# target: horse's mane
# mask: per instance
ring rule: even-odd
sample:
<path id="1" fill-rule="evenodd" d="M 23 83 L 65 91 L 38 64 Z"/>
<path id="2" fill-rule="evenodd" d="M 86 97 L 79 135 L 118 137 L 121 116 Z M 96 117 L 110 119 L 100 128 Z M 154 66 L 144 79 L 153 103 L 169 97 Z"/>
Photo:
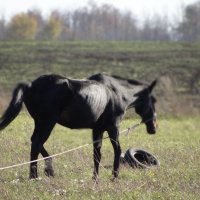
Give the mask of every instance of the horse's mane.
<path id="1" fill-rule="evenodd" d="M 103 72 L 104 73 L 101 73 L 95 74 L 88 78 L 88 79 L 93 80 L 99 81 L 100 82 L 104 82 L 102 83 L 106 84 L 110 85 L 108 84 L 115 83 L 116 85 L 116 82 L 112 82 L 115 80 L 116 81 L 120 84 L 128 87 L 129 86 L 133 85 L 134 86 L 143 86 L 143 87 L 148 85 L 147 83 L 140 81 L 137 80 L 124 78 L 116 75 L 109 75 Z"/>
<path id="2" fill-rule="evenodd" d="M 146 83 L 136 80 L 132 79 L 128 79 L 115 75 L 111 75 L 111 77 L 112 77 L 119 80 L 126 81 L 130 84 L 137 85 L 146 85 Z"/>

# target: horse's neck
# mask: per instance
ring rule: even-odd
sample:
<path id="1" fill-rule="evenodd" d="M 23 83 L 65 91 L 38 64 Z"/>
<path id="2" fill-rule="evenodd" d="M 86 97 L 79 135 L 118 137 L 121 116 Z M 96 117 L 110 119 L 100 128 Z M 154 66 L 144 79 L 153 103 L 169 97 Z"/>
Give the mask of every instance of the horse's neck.
<path id="1" fill-rule="evenodd" d="M 123 96 L 123 97 L 125 105 L 128 108 L 126 109 L 133 107 L 135 107 L 137 101 L 139 97 L 139 95 L 137 95 L 145 89 L 145 86 L 143 85 L 133 85 L 133 86 L 128 88 L 124 88 L 125 93 L 124 91 Z"/>

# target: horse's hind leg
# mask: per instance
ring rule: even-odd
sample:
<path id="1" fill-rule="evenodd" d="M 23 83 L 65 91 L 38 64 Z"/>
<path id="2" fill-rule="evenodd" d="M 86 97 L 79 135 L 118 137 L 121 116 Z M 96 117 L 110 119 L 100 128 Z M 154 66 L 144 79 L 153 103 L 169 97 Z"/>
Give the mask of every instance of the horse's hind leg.
<path id="1" fill-rule="evenodd" d="M 31 162 L 30 167 L 30 179 L 39 177 L 38 176 L 37 171 L 37 161 L 33 161 L 36 160 L 37 160 L 38 156 L 41 151 L 43 148 L 43 144 L 45 143 L 49 136 L 55 124 L 55 122 L 51 121 L 47 121 L 49 122 L 35 122 L 35 128 L 33 134 L 31 138 L 32 143 L 31 146 L 30 160 L 35 162 Z M 42 151 L 44 154 L 45 152 Z"/>
<path id="2" fill-rule="evenodd" d="M 52 164 L 52 158 L 46 158 L 45 161 L 45 167 L 44 171 L 46 176 L 51 177 L 49 176 L 54 176 L 54 172 Z M 49 157 L 50 156 L 44 147 L 45 146 L 43 146 L 40 152 L 44 158 L 47 157 Z"/>

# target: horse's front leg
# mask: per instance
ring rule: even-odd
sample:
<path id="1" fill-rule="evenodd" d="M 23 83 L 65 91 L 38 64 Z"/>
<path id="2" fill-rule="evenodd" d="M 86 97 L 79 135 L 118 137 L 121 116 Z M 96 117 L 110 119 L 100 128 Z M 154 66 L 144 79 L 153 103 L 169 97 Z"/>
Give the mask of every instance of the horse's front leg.
<path id="1" fill-rule="evenodd" d="M 121 149 L 119 141 L 119 131 L 118 127 L 113 127 L 109 129 L 108 132 L 110 139 L 111 142 L 114 150 L 114 157 L 113 172 L 114 178 L 117 178 L 119 173 L 119 165 L 120 161 Z"/>
<path id="2" fill-rule="evenodd" d="M 96 181 L 98 179 L 99 169 L 99 165 L 101 158 L 101 150 L 100 152 L 102 144 L 103 132 L 101 132 L 93 130 L 93 154 L 94 164 L 93 179 Z"/>

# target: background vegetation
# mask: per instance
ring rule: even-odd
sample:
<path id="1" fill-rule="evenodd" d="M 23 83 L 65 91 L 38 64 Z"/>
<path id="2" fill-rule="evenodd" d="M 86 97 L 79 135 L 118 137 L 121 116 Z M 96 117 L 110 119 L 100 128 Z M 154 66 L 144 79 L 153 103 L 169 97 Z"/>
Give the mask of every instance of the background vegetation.
<path id="1" fill-rule="evenodd" d="M 157 107 L 160 114 L 169 114 L 178 116 L 183 115 L 190 115 L 199 114 L 200 102 L 200 45 L 197 43 L 180 43 L 174 42 L 170 43 L 164 42 L 90 42 L 79 41 L 69 42 L 50 41 L 42 42 L 33 41 L 27 42 L 7 41 L 1 41 L 0 46 L 0 110 L 6 106 L 10 97 L 12 91 L 16 84 L 21 81 L 30 81 L 36 78 L 40 75 L 48 73 L 54 73 L 73 78 L 84 78 L 89 76 L 94 73 L 105 72 L 109 74 L 114 74 L 133 79 L 138 79 L 149 83 L 155 79 L 159 79 L 159 83 L 156 88 L 155 92 L 158 103 Z"/>
<path id="2" fill-rule="evenodd" d="M 100 170 L 100 181 L 98 185 L 95 185 L 91 178 L 93 169 L 92 152 L 92 145 L 79 150 L 61 156 L 54 159 L 55 178 L 47 178 L 43 173 L 44 163 L 39 161 L 39 173 L 40 179 L 35 181 L 28 181 L 28 165 L 17 168 L 0 171 L 0 199 L 5 200 L 42 199 L 68 199 L 103 199 L 112 200 L 126 199 L 131 200 L 135 199 L 146 200 L 156 199 L 163 200 L 187 200 L 189 199 L 198 200 L 200 196 L 199 192 L 200 188 L 200 175 L 199 171 L 200 161 L 200 138 L 199 131 L 200 127 L 199 118 L 191 118 L 179 119 L 167 118 L 159 120 L 159 129 L 157 134 L 153 136 L 145 134 L 145 126 L 140 126 L 127 136 L 121 134 L 120 139 L 123 152 L 132 147 L 145 149 L 154 154 L 159 160 L 161 164 L 159 168 L 143 169 L 133 169 L 128 166 L 121 166 L 119 180 L 115 182 L 110 181 L 111 177 L 113 158 L 113 151 L 109 140 L 104 140 L 102 150 L 102 160 Z M 1 132 L 0 139 L 0 144 L 1 160 L 0 167 L 29 160 L 30 144 L 30 139 L 33 128 L 33 123 L 26 113 L 21 113 L 19 117 L 6 129 Z M 45 145 L 51 154 L 61 152 L 74 147 L 91 142 L 91 135 L 89 130 L 72 130 L 64 128 L 60 126 L 56 126 L 51 136 Z M 124 120 L 121 125 L 121 130 L 137 122 L 132 120 Z"/>
<path id="3" fill-rule="evenodd" d="M 0 19 L 0 40 L 12 40 L 10 39 L 19 40 L 45 40 L 49 39 L 58 40 L 107 40 L 130 41 L 134 40 L 157 41 L 198 41 L 200 38 L 200 2 L 198 1 L 195 3 L 179 9 L 182 10 L 175 16 L 158 16 L 160 15 L 146 16 L 145 19 L 138 19 L 129 11 L 125 11 L 123 12 L 116 8 L 112 5 L 106 4 L 99 6 L 92 2 L 88 3 L 88 6 L 71 11 L 67 10 L 64 12 L 57 10 L 52 11 L 48 16 L 43 16 L 41 11 L 36 9 L 30 9 L 29 11 L 16 14 L 7 22 L 2 15 Z"/>
<path id="4" fill-rule="evenodd" d="M 110 143 L 107 139 L 103 143 L 102 155 L 103 155 L 100 172 L 100 183 L 96 186 L 91 179 L 93 166 L 92 155 L 92 146 L 58 157 L 53 160 L 56 174 L 55 178 L 47 178 L 42 172 L 44 166 L 43 162 L 39 162 L 39 181 L 28 181 L 28 166 L 0 171 L 0 199 L 4 200 L 39 199 L 148 199 L 161 199 L 166 200 L 191 199 L 198 200 L 200 188 L 200 147 L 199 123 L 200 105 L 200 45 L 199 41 L 200 31 L 200 3 L 196 3 L 183 9 L 182 19 L 173 25 L 167 20 L 159 17 L 147 18 L 142 26 L 138 25 L 133 15 L 128 12 L 124 14 L 109 4 L 99 7 L 92 3 L 89 8 L 82 8 L 73 12 L 61 13 L 57 11 L 52 12 L 49 17 L 44 18 L 39 10 L 31 10 L 26 13 L 20 13 L 16 15 L 7 23 L 2 17 L 0 24 L 0 114 L 4 111 L 9 102 L 13 89 L 18 82 L 25 81 L 31 81 L 41 75 L 54 73 L 73 78 L 85 78 L 95 73 L 103 72 L 148 82 L 158 79 L 159 83 L 153 92 L 157 99 L 157 108 L 159 123 L 158 133 L 154 136 L 147 135 L 144 125 L 139 127 L 132 133 L 126 137 L 121 134 L 120 139 L 123 152 L 132 147 L 145 149 L 156 155 L 162 165 L 158 168 L 146 169 L 133 169 L 128 166 L 121 166 L 120 177 L 118 181 L 110 182 L 113 158 L 113 151 Z M 33 129 L 33 122 L 29 115 L 24 110 L 13 123 L 0 133 L 0 167 L 11 165 L 29 160 L 30 144 L 30 139 Z M 90 130 L 70 130 L 57 125 L 51 136 L 45 145 L 51 154 L 60 152 L 91 142 Z M 121 129 L 127 128 L 140 120 L 130 111 L 127 118 L 121 123 Z"/>
<path id="5" fill-rule="evenodd" d="M 10 100 L 11 93 L 16 83 L 23 81 L 30 81 L 45 73 L 55 73 L 74 78 L 84 78 L 94 73 L 103 72 L 114 74 L 129 78 L 133 78 L 149 82 L 156 78 L 160 81 L 154 91 L 158 102 L 157 107 L 159 127 L 158 132 L 155 136 L 149 136 L 146 132 L 145 127 L 141 126 L 128 136 L 119 136 L 123 152 L 132 147 L 145 149 L 157 156 L 161 164 L 160 168 L 154 168 L 146 170 L 132 169 L 128 166 L 121 166 L 120 179 L 116 182 L 110 182 L 113 158 L 112 146 L 108 140 L 104 140 L 102 152 L 103 156 L 100 175 L 100 183 L 95 185 L 91 178 L 93 165 L 92 156 L 92 146 L 70 153 L 54 159 L 54 164 L 56 175 L 53 179 L 46 178 L 43 172 L 44 162 L 39 162 L 39 171 L 40 181 L 28 181 L 28 166 L 0 171 L 0 199 L 4 200 L 39 199 L 139 199 L 161 199 L 166 200 L 190 199 L 199 200 L 200 175 L 199 170 L 200 161 L 199 108 L 200 98 L 199 91 L 200 47 L 198 43 L 189 43 L 141 42 L 87 42 L 80 41 L 68 42 L 48 41 L 44 42 L 30 41 L 23 42 L 12 41 L 0 42 L 0 109 L 1 114 Z M 0 133 L 0 167 L 11 165 L 29 160 L 30 146 L 30 139 L 33 129 L 33 121 L 26 112 L 22 112 L 14 122 Z M 51 136 L 45 145 L 51 154 L 60 152 L 91 142 L 91 135 L 90 130 L 70 130 L 57 125 Z M 134 118 L 124 120 L 121 124 L 121 130 L 137 123 L 140 119 L 134 115 Z M 130 111 L 132 117 L 134 112 Z"/>

